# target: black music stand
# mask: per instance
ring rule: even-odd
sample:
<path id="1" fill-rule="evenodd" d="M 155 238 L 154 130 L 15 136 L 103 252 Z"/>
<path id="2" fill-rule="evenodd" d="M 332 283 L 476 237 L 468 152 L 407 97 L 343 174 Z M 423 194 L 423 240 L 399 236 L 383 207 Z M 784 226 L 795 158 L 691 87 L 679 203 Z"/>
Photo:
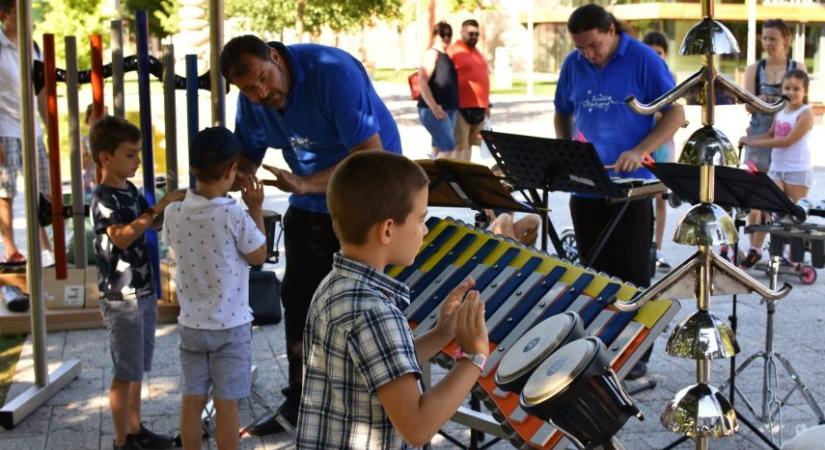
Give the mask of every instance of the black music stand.
<path id="1" fill-rule="evenodd" d="M 511 193 L 502 183 L 505 179 L 496 175 L 486 166 L 467 162 L 443 159 L 435 160 L 420 160 L 416 161 L 426 172 L 430 180 L 428 205 L 432 206 L 451 207 L 467 207 L 481 212 L 485 209 L 494 209 L 523 212 L 536 212 L 532 207 L 514 199 Z"/>
<path id="2" fill-rule="evenodd" d="M 714 203 L 722 207 L 760 210 L 793 216 L 804 220 L 805 212 L 802 208 L 794 204 L 787 196 L 765 173 L 720 166 L 715 166 Z M 693 204 L 699 203 L 699 182 L 700 166 L 672 163 L 656 163 L 647 166 L 672 192 Z M 767 445 L 773 450 L 781 450 L 753 424 L 734 408 L 738 419 L 743 423 Z M 729 402 L 733 407 L 735 397 L 736 357 L 730 357 Z M 729 318 L 732 331 L 736 335 L 737 325 L 736 313 L 737 303 L 737 295 L 732 295 L 732 314 Z M 662 450 L 672 449 L 689 438 L 685 436 L 678 439 Z M 737 258 L 738 248 L 734 248 L 734 258 Z"/>
<path id="3" fill-rule="evenodd" d="M 549 220 L 548 192 L 558 191 L 612 198 L 625 196 L 630 192 L 619 184 L 612 182 L 594 146 L 590 143 L 560 139 L 543 138 L 488 131 L 480 132 L 491 153 L 509 180 L 517 189 L 526 191 L 533 207 L 542 212 L 542 223 L 546 232 L 542 236 L 542 250 L 547 250 L 546 238 L 549 234 L 558 255 L 563 258 L 567 257 L 556 232 Z M 616 209 L 588 255 L 581 255 L 581 263 L 588 268 L 596 259 L 629 205 L 629 201 L 623 201 L 621 207 Z M 544 193 L 539 196 L 540 189 Z"/>
<path id="4" fill-rule="evenodd" d="M 722 166 L 715 166 L 714 203 L 723 207 L 733 207 L 747 209 L 755 209 L 792 216 L 804 222 L 806 214 L 803 208 L 793 203 L 781 189 L 764 172 L 757 172 Z M 694 204 L 699 202 L 699 166 L 688 165 L 673 163 L 655 163 L 647 167 L 669 188 L 684 200 Z"/>

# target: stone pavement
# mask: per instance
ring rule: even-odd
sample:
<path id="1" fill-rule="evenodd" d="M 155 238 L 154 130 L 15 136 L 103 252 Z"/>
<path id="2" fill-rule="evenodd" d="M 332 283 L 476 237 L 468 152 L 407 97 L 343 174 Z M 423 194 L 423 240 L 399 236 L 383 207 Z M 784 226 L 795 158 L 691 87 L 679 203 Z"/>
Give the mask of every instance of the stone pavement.
<path id="1" fill-rule="evenodd" d="M 0 430 L 0 450 L 74 449 L 109 449 L 113 438 L 112 424 L 108 410 L 107 390 L 111 379 L 108 343 L 103 330 L 51 332 L 48 337 L 49 362 L 52 369 L 62 360 L 77 358 L 82 359 L 82 373 L 78 378 L 13 430 Z M 793 292 L 779 304 L 776 319 L 775 350 L 789 358 L 818 401 L 825 405 L 825 352 L 819 343 L 824 338 L 821 281 L 811 286 L 802 286 L 794 279 L 787 278 L 794 286 Z M 646 418 L 643 422 L 631 418 L 618 436 L 628 450 L 662 448 L 678 436 L 663 429 L 658 419 L 666 403 L 682 388 L 694 383 L 695 369 L 693 361 L 672 358 L 664 353 L 666 333 L 657 339 L 650 365 L 650 376 L 659 383 L 656 389 L 635 396 Z M 178 428 L 180 371 L 177 348 L 177 333 L 174 325 L 163 325 L 158 328 L 154 368 L 145 382 L 143 416 L 150 429 L 174 434 Z M 274 407 L 282 401 L 280 389 L 286 382 L 286 361 L 282 324 L 254 328 L 253 336 L 253 361 L 258 367 L 256 390 Z M 547 99 L 527 99 L 516 97 L 494 98 L 494 122 L 497 130 L 547 136 L 552 135 L 552 103 Z M 406 154 L 414 158 L 424 157 L 429 150 L 429 137 L 418 122 L 416 111 L 401 87 L 381 86 L 381 91 L 398 119 Z M 755 296 L 742 296 L 738 303 L 740 356 L 736 362 L 764 347 L 765 308 Z M 783 411 L 784 423 L 781 432 L 786 439 L 793 436 L 797 427 L 815 425 L 816 419 L 800 395 L 794 392 Z M 684 206 L 668 211 L 665 252 L 673 266 L 688 257 L 694 249 L 670 242 L 678 218 L 688 209 Z M 763 364 L 756 363 L 737 379 L 737 384 L 760 409 Z M 31 343 L 27 340 L 8 399 L 13 398 L 33 382 Z M 711 441 L 711 448 L 728 449 L 766 448 L 743 425 L 736 437 Z M 275 449 L 292 447 L 290 440 L 282 435 L 265 438 L 246 438 L 241 441 L 244 449 Z M 551 198 L 552 220 L 559 229 L 570 226 L 566 195 L 554 194 Z M 266 407 L 248 398 L 241 403 L 241 424 L 247 424 L 266 413 Z M 449 215 L 472 223 L 470 211 L 431 207 L 431 214 L 442 217 Z M 715 361 L 711 378 L 718 387 L 728 376 L 728 361 Z M 715 297 L 711 309 L 726 319 L 733 305 L 729 297 Z M 281 212 L 286 208 L 286 196 L 268 190 L 267 207 Z M 468 442 L 469 432 L 465 426 L 450 423 L 444 429 L 464 442 Z M 719 119 L 730 120 L 722 125 L 736 130 L 742 114 L 718 114 Z M 677 321 L 695 310 L 695 302 L 684 300 Z M 455 448 L 449 441 L 437 435 L 433 442 L 435 448 Z M 811 198 L 825 199 L 825 187 L 816 185 Z M 784 394 L 791 385 L 788 378 L 780 375 L 779 384 Z M 513 448 L 507 443 L 501 442 L 491 447 L 497 449 Z M 270 152 L 269 162 L 279 163 L 277 152 Z M 693 448 L 693 443 L 687 442 L 676 448 Z M 434 374 L 437 379 L 444 372 L 436 367 Z M 217 448 L 211 440 L 204 448 Z M 761 274 L 755 274 L 766 284 L 768 280 Z M 821 179 L 823 171 L 817 171 L 817 179 Z M 231 96 L 227 105 L 234 104 Z"/>

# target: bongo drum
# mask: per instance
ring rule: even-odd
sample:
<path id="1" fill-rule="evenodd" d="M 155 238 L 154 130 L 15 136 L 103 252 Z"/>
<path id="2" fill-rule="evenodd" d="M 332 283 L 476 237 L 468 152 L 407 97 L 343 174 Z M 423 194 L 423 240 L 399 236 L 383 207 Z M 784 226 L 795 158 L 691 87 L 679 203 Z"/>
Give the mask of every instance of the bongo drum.
<path id="1" fill-rule="evenodd" d="M 551 317 L 537 324 L 520 338 L 515 343 L 503 357 L 497 369 L 495 376 L 495 381 L 498 387 L 502 390 L 519 394 L 535 369 L 554 352 L 568 343 L 585 336 L 583 321 L 577 313 L 568 311 L 564 313 Z"/>
<path id="2" fill-rule="evenodd" d="M 610 367 L 605 348 L 599 338 L 587 337 L 569 343 L 552 354 L 533 372 L 523 389 L 520 400 L 521 407 L 532 415 L 551 421 L 573 442 L 581 448 L 589 448 L 599 445 L 612 446 L 612 436 L 620 430 L 630 416 L 636 415 L 641 418 L 641 414 L 621 385 L 616 375 Z"/>

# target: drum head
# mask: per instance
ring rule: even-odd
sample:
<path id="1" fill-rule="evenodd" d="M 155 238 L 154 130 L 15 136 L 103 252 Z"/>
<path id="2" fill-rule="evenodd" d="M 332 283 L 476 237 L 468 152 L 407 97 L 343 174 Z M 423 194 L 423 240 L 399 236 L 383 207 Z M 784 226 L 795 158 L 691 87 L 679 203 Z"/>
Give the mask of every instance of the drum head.
<path id="1" fill-rule="evenodd" d="M 522 401 L 527 405 L 537 405 L 561 393 L 588 367 L 596 355 L 600 341 L 596 338 L 586 337 L 567 344 L 555 352 L 541 364 L 529 378 L 522 392 Z"/>
<path id="2" fill-rule="evenodd" d="M 537 324 L 515 342 L 511 348 L 504 355 L 497 369 L 495 381 L 498 385 L 507 384 L 529 374 L 551 354 L 558 349 L 572 331 L 578 318 L 576 313 L 572 312 L 565 313 L 553 316 Z"/>

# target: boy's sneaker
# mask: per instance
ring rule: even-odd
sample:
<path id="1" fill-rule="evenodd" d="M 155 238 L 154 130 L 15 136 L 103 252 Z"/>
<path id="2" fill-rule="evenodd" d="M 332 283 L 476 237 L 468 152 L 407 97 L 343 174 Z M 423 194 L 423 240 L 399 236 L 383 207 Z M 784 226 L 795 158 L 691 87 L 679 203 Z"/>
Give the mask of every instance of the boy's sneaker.
<path id="1" fill-rule="evenodd" d="M 745 257 L 740 263 L 741 268 L 750 269 L 758 262 L 762 259 L 762 254 L 754 249 L 750 249 L 748 253 Z"/>
<path id="2" fill-rule="evenodd" d="M 41 253 L 41 261 L 42 267 L 46 268 L 51 267 L 55 265 L 55 257 L 52 251 L 48 250 L 43 250 Z"/>
<path id="3" fill-rule="evenodd" d="M 136 443 L 131 437 L 132 436 L 128 436 L 123 446 L 117 446 L 117 440 L 113 441 L 113 450 L 141 450 L 141 446 Z"/>
<path id="4" fill-rule="evenodd" d="M 141 427 L 139 432 L 134 434 L 129 435 L 129 441 L 132 441 L 136 443 L 140 449 L 164 449 L 171 448 L 174 444 L 174 437 L 166 435 L 159 435 L 145 428 L 145 427 L 141 422 Z"/>
<path id="5" fill-rule="evenodd" d="M 656 267 L 659 272 L 667 272 L 671 270 L 671 265 L 665 260 L 661 251 L 657 250 L 656 253 Z"/>

